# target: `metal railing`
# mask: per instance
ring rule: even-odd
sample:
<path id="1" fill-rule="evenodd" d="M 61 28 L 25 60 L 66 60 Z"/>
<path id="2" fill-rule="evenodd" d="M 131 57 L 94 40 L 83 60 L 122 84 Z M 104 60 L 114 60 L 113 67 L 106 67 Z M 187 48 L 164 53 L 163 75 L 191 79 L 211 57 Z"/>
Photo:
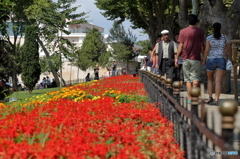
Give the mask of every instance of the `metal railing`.
<path id="1" fill-rule="evenodd" d="M 233 145 L 234 141 L 235 143 L 233 129 L 234 131 L 234 115 L 236 114 L 238 107 L 238 103 L 234 100 L 226 100 L 220 104 L 219 108 L 222 116 L 222 121 L 221 126 L 222 132 L 221 136 L 215 133 L 214 128 L 210 129 L 207 125 L 206 109 L 204 104 L 204 100 L 199 98 L 202 93 L 200 88 L 196 87 L 191 89 L 191 104 L 187 104 L 186 99 L 180 97 L 180 82 L 176 81 L 172 83 L 172 79 L 166 79 L 162 76 L 154 74 L 150 72 L 142 70 L 139 70 L 140 81 L 144 83 L 147 92 L 149 97 L 150 102 L 155 103 L 164 117 L 168 117 L 168 118 L 174 125 L 174 136 L 176 140 L 179 144 L 181 148 L 185 151 L 185 158 L 190 159 L 212 159 L 219 158 L 218 152 L 222 151 L 221 157 L 224 159 L 240 159 L 239 150 L 234 149 Z M 235 151 L 232 153 L 236 155 L 223 155 L 231 151 Z M 212 120 L 212 124 L 215 125 L 214 120 Z M 236 142 L 239 144 L 239 141 Z"/>

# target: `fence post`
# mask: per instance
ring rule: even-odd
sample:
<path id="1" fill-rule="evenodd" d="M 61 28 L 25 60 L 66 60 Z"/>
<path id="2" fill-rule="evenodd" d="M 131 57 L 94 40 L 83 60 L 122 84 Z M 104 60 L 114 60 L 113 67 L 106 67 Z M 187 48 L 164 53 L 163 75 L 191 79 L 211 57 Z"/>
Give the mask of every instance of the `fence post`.
<path id="1" fill-rule="evenodd" d="M 179 81 L 174 81 L 173 84 L 173 95 L 177 102 L 178 103 L 180 104 L 180 89 L 181 85 Z"/>
<path id="2" fill-rule="evenodd" d="M 169 94 L 172 95 L 172 84 L 173 80 L 171 78 L 167 78 L 166 81 L 166 89 Z"/>
<path id="3" fill-rule="evenodd" d="M 163 76 L 161 76 L 161 86 L 164 90 L 165 88 L 165 77 Z"/>
<path id="4" fill-rule="evenodd" d="M 234 122 L 235 120 L 234 115 L 237 113 L 238 109 L 238 102 L 236 100 L 232 99 L 228 99 L 218 104 L 220 105 L 219 110 L 222 115 L 222 139 L 230 146 L 234 145 L 233 144 L 233 138 Z M 223 156 L 224 159 L 227 156 Z"/>
<path id="5" fill-rule="evenodd" d="M 196 127 L 192 121 L 191 122 L 190 137 L 191 141 L 190 139 L 191 145 L 191 157 L 189 158 L 197 158 L 198 154 L 197 136 L 198 132 L 199 133 Z M 191 111 L 193 115 L 194 118 L 194 114 L 197 118 L 198 116 L 198 104 L 200 93 L 200 88 L 198 87 L 193 87 L 190 92 L 191 98 Z"/>
<path id="6" fill-rule="evenodd" d="M 161 76 L 159 75 L 157 75 L 158 81 L 157 79 L 158 83 L 157 83 L 160 87 L 161 85 Z"/>
<path id="7" fill-rule="evenodd" d="M 142 70 L 138 70 L 139 75 L 139 79 L 141 83 L 143 82 L 142 79 Z"/>

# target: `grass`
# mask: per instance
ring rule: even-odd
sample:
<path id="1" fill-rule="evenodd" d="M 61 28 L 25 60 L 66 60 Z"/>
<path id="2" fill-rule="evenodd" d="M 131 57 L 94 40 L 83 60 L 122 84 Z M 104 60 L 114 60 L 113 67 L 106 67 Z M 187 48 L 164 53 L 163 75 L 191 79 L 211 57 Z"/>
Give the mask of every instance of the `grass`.
<path id="1" fill-rule="evenodd" d="M 45 94 L 47 92 L 55 91 L 60 89 L 60 87 L 55 87 L 57 88 L 53 88 L 37 89 L 33 90 L 32 93 L 30 93 L 27 91 L 21 91 L 15 92 L 11 95 L 8 97 L 11 97 L 16 98 L 18 102 L 25 99 L 30 98 L 34 96 Z M 15 102 L 7 102 L 4 104 L 9 105 L 10 105 Z"/>

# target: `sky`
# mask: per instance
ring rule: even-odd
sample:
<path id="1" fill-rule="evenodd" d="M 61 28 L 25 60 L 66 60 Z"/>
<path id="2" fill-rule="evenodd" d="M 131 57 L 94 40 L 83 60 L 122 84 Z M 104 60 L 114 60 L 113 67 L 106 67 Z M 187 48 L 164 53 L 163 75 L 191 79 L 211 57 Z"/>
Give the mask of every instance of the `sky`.
<path id="1" fill-rule="evenodd" d="M 113 21 L 108 20 L 100 13 L 104 11 L 102 11 L 97 8 L 95 4 L 94 5 L 95 0 L 77 0 L 74 5 L 81 5 L 80 9 L 79 7 L 77 11 L 78 12 L 90 12 L 86 15 L 88 16 L 87 20 L 89 23 L 93 23 L 93 24 L 101 27 L 104 28 L 104 34 L 109 34 L 109 29 L 112 28 Z M 132 33 L 136 35 L 137 39 L 137 41 L 142 40 L 144 40 L 149 39 L 147 34 L 143 34 L 139 32 L 143 30 L 141 29 L 133 29 L 129 26 L 131 26 L 131 24 L 129 21 L 125 21 L 124 23 L 123 21 L 123 25 L 127 31 L 128 27 L 132 32 Z"/>

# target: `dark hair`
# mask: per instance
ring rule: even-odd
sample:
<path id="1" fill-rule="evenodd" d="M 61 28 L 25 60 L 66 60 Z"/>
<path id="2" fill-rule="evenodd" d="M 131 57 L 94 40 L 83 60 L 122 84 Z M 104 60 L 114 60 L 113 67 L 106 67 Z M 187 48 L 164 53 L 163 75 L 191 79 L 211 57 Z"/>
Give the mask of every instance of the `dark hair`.
<path id="1" fill-rule="evenodd" d="M 162 34 L 161 34 L 157 36 L 157 39 L 162 37 Z"/>
<path id="2" fill-rule="evenodd" d="M 213 34 L 215 39 L 220 39 L 221 35 L 220 30 L 221 32 L 221 24 L 217 22 L 213 24 L 213 28 L 214 32 Z"/>
<path id="3" fill-rule="evenodd" d="M 188 21 L 190 25 L 196 25 L 199 21 L 196 15 L 192 14 L 191 13 L 188 17 Z"/>

